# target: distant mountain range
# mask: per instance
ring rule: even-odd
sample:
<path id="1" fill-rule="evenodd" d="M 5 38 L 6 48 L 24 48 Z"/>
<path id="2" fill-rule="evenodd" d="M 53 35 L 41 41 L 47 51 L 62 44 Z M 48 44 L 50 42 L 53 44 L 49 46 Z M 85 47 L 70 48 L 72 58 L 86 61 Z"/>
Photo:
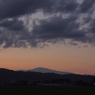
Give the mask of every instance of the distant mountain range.
<path id="1" fill-rule="evenodd" d="M 47 68 L 40 67 L 32 69 L 28 70 L 25 71 L 29 71 L 35 72 L 48 73 L 53 73 L 62 75 L 67 74 L 72 74 L 69 72 L 65 72 L 54 70 L 49 69 Z"/>
<path id="2" fill-rule="evenodd" d="M 2 68 L 0 68 L 0 81 L 9 81 L 14 80 L 18 81 L 21 80 L 36 81 L 46 81 L 50 80 L 48 81 L 55 79 L 61 79 L 66 78 L 64 79 L 69 79 L 74 82 L 77 81 L 82 80 L 86 82 L 92 82 L 93 78 L 94 76 L 95 78 L 95 76 L 89 75 L 84 75 L 74 74 L 66 72 L 56 71 L 57 70 L 52 70 L 45 68 L 43 68 L 39 67 L 41 68 L 36 68 L 31 70 L 25 71 L 18 71 L 10 70 Z"/>

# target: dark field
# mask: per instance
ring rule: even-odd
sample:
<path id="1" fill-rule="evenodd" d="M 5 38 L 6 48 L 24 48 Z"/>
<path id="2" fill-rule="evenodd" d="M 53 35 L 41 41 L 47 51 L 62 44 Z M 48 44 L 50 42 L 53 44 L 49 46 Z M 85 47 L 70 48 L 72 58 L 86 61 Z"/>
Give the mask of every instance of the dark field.
<path id="1" fill-rule="evenodd" d="M 95 87 L 69 87 L 55 86 L 38 86 L 24 85 L 0 85 L 0 95 L 95 95 Z"/>

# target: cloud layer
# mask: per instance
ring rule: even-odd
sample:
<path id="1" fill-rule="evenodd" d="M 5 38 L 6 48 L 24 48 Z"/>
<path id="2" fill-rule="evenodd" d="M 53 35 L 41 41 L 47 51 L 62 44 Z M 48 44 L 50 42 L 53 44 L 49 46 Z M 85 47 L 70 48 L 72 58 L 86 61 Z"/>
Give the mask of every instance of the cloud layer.
<path id="1" fill-rule="evenodd" d="M 73 45 L 77 45 L 78 42 L 82 43 L 86 44 L 85 43 L 93 45 L 95 44 L 95 6 L 95 0 L 80 0 L 83 2 L 81 2 L 78 0 L 0 0 L 0 46 L 4 48 L 15 47 L 26 47 L 30 46 L 33 47 L 44 46 L 44 44 L 53 43 L 53 42 L 57 43 L 60 41 L 64 41 L 68 39 L 73 42 L 76 42 L 75 44 L 73 43 L 71 44 Z M 40 19 L 40 15 L 38 18 L 35 18 L 35 16 L 40 14 L 38 12 L 42 13 L 44 18 Z M 34 14 L 34 18 L 33 16 Z"/>

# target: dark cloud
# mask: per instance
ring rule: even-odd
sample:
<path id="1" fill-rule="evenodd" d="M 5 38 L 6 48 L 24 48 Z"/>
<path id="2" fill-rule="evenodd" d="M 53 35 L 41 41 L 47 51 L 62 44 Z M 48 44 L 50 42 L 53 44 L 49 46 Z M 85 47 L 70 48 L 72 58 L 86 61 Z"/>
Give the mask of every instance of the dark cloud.
<path id="1" fill-rule="evenodd" d="M 87 12 L 91 9 L 92 9 L 94 4 L 95 4 L 95 0 L 83 0 L 83 2 L 80 6 L 80 10 L 82 13 L 86 13 Z"/>
<path id="2" fill-rule="evenodd" d="M 26 47 L 26 41 L 21 40 L 18 38 L 23 37 L 27 37 L 25 36 L 29 37 L 30 34 L 28 28 L 27 30 L 27 26 L 26 28 L 23 21 L 16 18 L 15 19 L 7 20 L 2 21 L 0 24 L 0 45 L 3 45 L 3 48 L 14 47 Z"/>
<path id="3" fill-rule="evenodd" d="M 68 12 L 66 13 L 70 12 L 70 13 L 76 10 L 78 6 L 78 2 L 77 4 L 76 0 L 55 0 L 59 2 L 56 3 L 55 10 L 55 11 L 60 12 L 66 12 L 64 13 Z"/>
<path id="4" fill-rule="evenodd" d="M 38 11 L 43 11 L 45 13 L 55 13 L 59 12 L 66 13 L 70 12 L 68 13 L 76 12 L 78 8 L 82 14 L 83 13 L 87 12 L 91 9 L 92 9 L 95 2 L 95 0 L 83 0 L 83 3 L 81 4 L 78 3 L 77 0 L 0 0 L 0 18 L 2 19 L 7 18 L 11 18 L 20 16 L 30 14 L 32 14 Z"/>
<path id="5" fill-rule="evenodd" d="M 78 4 L 77 2 L 76 4 L 76 0 L 1 0 L 0 11 L 0 17 L 1 19 L 6 18 L 10 18 L 19 16 L 28 14 L 32 13 L 31 14 L 36 12 L 40 10 L 41 10 L 45 13 L 60 12 L 71 12 L 75 10 L 77 8 Z"/>
<path id="6" fill-rule="evenodd" d="M 84 22 L 85 23 L 83 24 L 88 23 L 93 19 L 89 16 L 85 18 L 83 18 Z"/>
<path id="7" fill-rule="evenodd" d="M 42 9 L 46 10 L 50 10 L 50 7 L 53 5 L 54 1 L 55 0 L 3 0 L 1 1 L 0 10 L 0 16 L 1 20 L 3 18 L 10 18 L 18 16 L 25 15 L 31 13 L 33 13 L 37 11 Z"/>
<path id="8" fill-rule="evenodd" d="M 40 25 L 34 25 L 33 30 L 33 35 L 39 39 L 47 39 L 45 40 L 54 39 L 59 39 L 64 38 L 62 39 L 69 38 L 73 38 L 71 39 L 83 37 L 85 36 L 84 32 L 82 32 L 78 30 L 79 26 L 79 23 L 76 22 L 77 18 L 78 17 L 69 17 L 64 19 L 60 16 L 58 17 L 54 17 L 48 20 L 49 21 L 45 20 L 41 20 L 39 21 Z"/>
<path id="9" fill-rule="evenodd" d="M 90 24 L 90 31 L 93 33 L 95 33 L 95 19 L 92 19 L 92 20 Z"/>
<path id="10" fill-rule="evenodd" d="M 4 27 L 10 30 L 16 31 L 20 31 L 24 29 L 24 26 L 23 21 L 16 19 L 12 19 L 14 20 L 7 20 L 3 21 L 0 23 L 0 27 Z"/>
<path id="11" fill-rule="evenodd" d="M 77 0 L 0 0 L 0 46 L 3 46 L 4 48 L 13 47 L 25 47 L 29 46 L 33 47 L 44 46 L 48 43 L 56 43 L 60 41 L 65 41 L 63 40 L 69 39 L 71 42 L 68 43 L 75 46 L 79 43 L 76 42 L 86 43 L 95 44 L 95 18 L 94 14 L 95 10 L 94 11 L 95 0 L 83 0 L 83 2 L 82 3 L 78 3 Z M 29 23 L 30 20 L 28 18 L 27 23 L 26 25 L 25 22 L 25 17 L 30 14 L 33 14 L 39 12 L 39 11 L 44 13 L 42 14 L 44 15 L 48 14 L 48 18 L 41 19 L 35 20 L 31 19 L 35 22 L 32 22 Z M 33 26 L 27 25 L 31 23 L 32 23 Z M 24 18 L 21 20 L 22 15 Z M 37 20 L 38 23 L 36 23 Z M 29 29 L 31 28 L 32 30 Z"/>

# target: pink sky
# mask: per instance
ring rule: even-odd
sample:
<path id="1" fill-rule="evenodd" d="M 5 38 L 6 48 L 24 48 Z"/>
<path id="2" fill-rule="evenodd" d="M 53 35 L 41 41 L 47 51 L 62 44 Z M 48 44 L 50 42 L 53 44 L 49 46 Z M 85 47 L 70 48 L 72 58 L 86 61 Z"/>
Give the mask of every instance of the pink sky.
<path id="1" fill-rule="evenodd" d="M 95 74 L 95 57 L 94 59 L 95 53 L 95 48 L 83 48 L 85 47 L 80 48 L 72 46 L 68 47 L 70 46 L 58 45 L 51 45 L 53 46 L 43 48 L 33 49 L 27 48 L 29 49 L 11 49 L 13 48 L 2 50 L 0 52 L 0 67 L 2 68 L 6 68 L 15 70 L 32 69 L 38 67 L 43 67 L 52 69 L 57 70 L 71 72 L 81 74 Z"/>

